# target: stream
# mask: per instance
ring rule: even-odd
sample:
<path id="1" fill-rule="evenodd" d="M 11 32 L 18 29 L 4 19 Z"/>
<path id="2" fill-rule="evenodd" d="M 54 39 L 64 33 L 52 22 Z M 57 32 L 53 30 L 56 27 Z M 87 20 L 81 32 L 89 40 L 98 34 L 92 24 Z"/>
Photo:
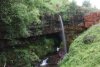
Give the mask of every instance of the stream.
<path id="1" fill-rule="evenodd" d="M 54 53 L 48 56 L 47 56 L 43 59 L 42 60 L 42 61 L 36 64 L 35 67 L 59 67 L 58 64 L 58 63 L 62 58 L 63 60 L 64 54 L 65 56 L 64 49 L 57 48 L 57 51 Z"/>

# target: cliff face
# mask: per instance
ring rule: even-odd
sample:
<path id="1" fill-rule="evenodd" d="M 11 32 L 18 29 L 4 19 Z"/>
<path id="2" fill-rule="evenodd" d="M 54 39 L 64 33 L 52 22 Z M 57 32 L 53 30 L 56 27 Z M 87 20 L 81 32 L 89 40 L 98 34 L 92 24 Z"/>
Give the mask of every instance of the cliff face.
<path id="1" fill-rule="evenodd" d="M 85 27 L 89 27 L 94 24 L 99 23 L 98 21 L 100 20 L 100 12 L 94 12 L 89 14 L 85 16 L 84 15 Z"/>
<path id="2" fill-rule="evenodd" d="M 92 27 L 82 34 L 77 38 L 76 37 L 75 41 L 71 44 L 69 52 L 65 57 L 60 63 L 60 67 L 99 67 L 100 65 L 100 24 L 99 24 L 92 26 Z"/>
<path id="3" fill-rule="evenodd" d="M 84 17 L 84 22 L 83 20 L 84 24 L 83 23 L 79 24 L 79 25 L 83 27 L 88 28 L 93 25 L 99 23 L 100 23 L 99 20 L 100 22 L 100 12 L 93 12 L 86 14 Z"/>

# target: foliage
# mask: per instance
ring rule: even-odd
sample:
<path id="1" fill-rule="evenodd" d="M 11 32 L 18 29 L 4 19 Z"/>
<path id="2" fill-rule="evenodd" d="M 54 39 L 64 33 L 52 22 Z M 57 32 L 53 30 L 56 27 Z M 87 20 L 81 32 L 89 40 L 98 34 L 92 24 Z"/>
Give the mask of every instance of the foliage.
<path id="1" fill-rule="evenodd" d="M 20 47 L 16 47 L 9 49 L 4 48 L 7 50 L 2 51 L 0 54 L 0 64 L 1 66 L 0 67 L 3 67 L 6 62 L 6 66 L 15 67 L 32 67 L 36 64 L 35 63 L 40 61 L 40 58 L 44 58 L 44 56 L 45 56 L 49 53 L 50 53 L 54 51 L 53 47 L 54 49 L 53 45 L 54 47 L 54 43 L 53 39 L 41 38 L 40 39 L 40 40 L 35 42 L 35 43 L 28 44 L 27 46 Z"/>
<path id="2" fill-rule="evenodd" d="M 30 30 L 29 29 L 30 25 L 34 24 L 38 24 L 42 25 L 41 21 L 42 22 L 44 22 L 40 17 L 42 16 L 43 18 L 46 14 L 49 15 L 49 14 L 52 15 L 58 12 L 55 8 L 57 6 L 54 4 L 58 4 L 59 6 L 60 2 L 58 3 L 54 2 L 54 0 L 49 1 L 47 0 L 2 0 L 4 1 L 0 1 L 0 27 L 1 25 L 0 30 L 3 30 L 0 32 L 3 32 L 2 37 L 3 35 L 2 39 L 10 39 L 13 45 L 14 45 L 14 42 L 16 42 L 15 38 L 19 38 L 23 37 L 25 38 L 30 36 L 31 34 Z M 41 29 L 36 29 L 36 32 L 32 32 L 35 33 L 40 33 L 41 31 Z M 48 22 L 50 21 L 45 21 Z M 46 18 L 45 20 L 47 20 Z"/>
<path id="3" fill-rule="evenodd" d="M 27 29 L 29 24 L 30 25 L 33 21 L 35 22 L 39 22 L 39 17 L 38 19 L 39 15 L 39 12 L 37 8 L 33 5 L 31 5 L 35 3 L 34 2 L 30 2 L 33 0 L 26 1 L 28 0 L 3 0 L 5 1 L 1 1 L 0 3 L 1 7 L 0 5 L 0 11 L 1 15 L 0 16 L 1 24 L 4 24 L 6 29 L 4 29 L 8 32 L 5 36 L 5 38 L 11 38 L 22 37 L 29 36 L 29 33 Z"/>
<path id="4" fill-rule="evenodd" d="M 95 7 L 92 7 L 90 1 L 89 0 L 85 0 L 82 5 L 82 7 L 86 9 L 86 12 L 91 12 L 99 10 Z"/>
<path id="5" fill-rule="evenodd" d="M 61 10 L 56 10 L 59 9 L 63 6 L 62 4 L 65 3 L 64 6 L 67 2 L 67 1 L 64 0 L 55 2 L 55 0 L 47 1 L 49 0 L 2 0 L 4 1 L 0 1 L 0 19 L 1 25 L 2 25 L 6 28 L 3 30 L 7 32 L 4 38 L 9 38 L 9 39 L 21 37 L 25 37 L 30 36 L 29 29 L 28 31 L 29 24 L 30 26 L 33 22 L 36 23 L 40 23 L 41 21 L 40 16 L 45 16 L 45 12 L 46 14 L 50 13 L 48 14 L 54 14 L 60 11 Z"/>
<path id="6" fill-rule="evenodd" d="M 85 1 L 83 2 L 83 6 L 78 6 L 76 2 L 77 1 L 72 0 L 72 2 L 68 2 L 65 6 L 63 6 L 60 12 L 64 21 L 64 22 L 68 22 L 66 23 L 71 22 L 69 23 L 73 22 L 71 23 L 75 22 L 76 24 L 76 22 L 81 23 L 79 22 L 84 22 L 84 18 L 83 20 L 84 15 L 86 15 L 88 13 L 93 12 L 99 10 L 94 7 L 92 7 L 90 1 Z"/>
<path id="7" fill-rule="evenodd" d="M 38 42 L 37 41 L 34 45 L 34 43 L 29 46 L 31 50 L 32 49 L 33 49 L 38 57 L 40 58 L 44 58 L 42 57 L 46 55 L 49 53 L 55 51 L 53 50 L 54 46 L 53 48 L 54 44 L 54 41 L 51 39 L 43 38 L 43 39 Z"/>
<path id="8" fill-rule="evenodd" d="M 67 5 L 66 4 L 66 8 L 61 12 L 64 22 L 78 22 L 82 21 L 83 18 L 82 18 L 84 14 L 84 11 L 81 6 L 80 8 L 76 3 L 77 2 L 73 1 Z"/>
<path id="9" fill-rule="evenodd" d="M 34 62 L 39 60 L 39 59 L 35 53 L 28 49 L 11 49 L 13 50 L 4 51 L 0 53 L 0 67 L 4 67 L 4 65 L 7 67 L 33 67 L 33 65 L 32 65 Z"/>
<path id="10" fill-rule="evenodd" d="M 88 35 L 83 38 L 83 42 L 86 44 L 93 43 L 96 37 L 95 35 L 93 36 L 94 35 L 90 36 L 92 35 Z"/>
<path id="11" fill-rule="evenodd" d="M 67 67 L 65 66 L 72 67 L 99 67 L 100 65 L 100 31 L 99 33 L 100 29 L 99 25 L 99 24 L 92 27 L 88 30 L 82 34 L 77 38 L 75 40 L 72 44 L 70 48 L 70 51 L 60 63 L 60 67 Z M 94 39 L 92 41 L 88 43 L 84 43 L 84 37 L 88 37 L 87 36 L 91 37 Z"/>
<path id="12" fill-rule="evenodd" d="M 82 5 L 82 6 L 87 7 L 91 7 L 91 4 L 89 0 L 87 0 L 89 1 L 85 0 Z"/>

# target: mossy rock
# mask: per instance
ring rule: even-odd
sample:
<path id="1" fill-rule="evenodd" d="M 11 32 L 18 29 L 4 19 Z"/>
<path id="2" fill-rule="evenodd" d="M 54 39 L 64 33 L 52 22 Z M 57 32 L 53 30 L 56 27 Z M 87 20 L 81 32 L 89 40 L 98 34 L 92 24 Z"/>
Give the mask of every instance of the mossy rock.
<path id="1" fill-rule="evenodd" d="M 14 50 L 10 50 L 3 52 L 0 53 L 0 67 L 4 67 L 5 64 L 5 67 L 33 67 L 33 63 L 38 60 L 39 60 L 39 59 L 35 53 L 30 51 L 31 50 L 23 49 L 12 49 Z"/>
<path id="2" fill-rule="evenodd" d="M 60 63 L 60 67 L 99 67 L 100 65 L 100 28 L 99 24 L 97 25 L 92 26 L 92 27 L 82 34 L 77 38 L 76 38 L 72 44 L 71 44 L 69 52 Z"/>

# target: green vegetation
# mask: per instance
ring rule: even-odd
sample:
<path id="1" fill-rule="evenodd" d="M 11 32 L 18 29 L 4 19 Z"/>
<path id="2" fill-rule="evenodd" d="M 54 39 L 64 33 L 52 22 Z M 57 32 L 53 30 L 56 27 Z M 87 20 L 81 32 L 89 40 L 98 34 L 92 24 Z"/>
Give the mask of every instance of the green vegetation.
<path id="1" fill-rule="evenodd" d="M 95 25 L 82 34 L 77 38 L 75 40 L 70 47 L 70 50 L 68 51 L 70 51 L 60 63 L 60 67 L 99 67 L 100 65 L 100 28 L 99 24 L 97 25 Z"/>
<path id="2" fill-rule="evenodd" d="M 3 0 L 5 1 L 0 1 L 1 7 L 0 5 L 0 10 L 1 16 L 0 14 L 1 18 L 0 16 L 1 24 L 6 27 L 5 28 L 4 30 L 7 32 L 4 38 L 5 38 L 8 39 L 6 38 L 10 39 L 18 37 L 22 37 L 29 36 L 28 30 L 27 29 L 30 24 L 34 21 L 35 22 L 39 22 L 39 17 L 38 19 L 39 15 L 39 10 L 34 6 L 34 2 L 32 0 L 26 1 L 28 0 Z"/>
<path id="3" fill-rule="evenodd" d="M 55 51 L 53 50 L 54 42 L 52 39 L 42 38 L 40 40 L 34 43 L 32 43 L 25 47 L 21 47 L 17 48 L 19 47 L 15 48 L 17 47 L 7 49 L 1 52 L 0 55 L 0 67 L 3 67 L 6 63 L 6 66 L 15 67 L 34 67 L 35 63 L 40 61 L 40 58 L 44 58 L 44 56 L 51 52 Z"/>
<path id="4" fill-rule="evenodd" d="M 4 34 L 1 35 L 3 35 L 2 39 L 9 39 L 13 41 L 14 41 L 14 38 L 18 38 L 23 37 L 25 38 L 30 36 L 31 33 L 30 32 L 29 28 L 31 24 L 43 24 L 40 22 L 45 22 L 39 17 L 44 17 L 46 15 L 51 15 L 51 16 L 61 11 L 57 9 L 59 9 L 66 4 L 67 4 L 68 1 L 64 0 L 55 2 L 55 0 L 49 0 L 51 1 L 45 0 L 27 0 L 29 1 L 25 0 L 2 0 L 4 1 L 0 1 L 0 27 L 1 25 L 0 30 L 1 28 Z M 38 31 L 39 31 L 41 30 L 37 30 L 36 32 L 33 33 L 36 33 Z M 62 3 L 66 2 L 65 3 L 65 4 Z M 46 20 L 48 19 L 43 19 Z M 45 21 L 48 22 L 50 21 Z"/>
<path id="5" fill-rule="evenodd" d="M 39 59 L 37 55 L 29 49 L 22 49 L 18 48 L 20 49 L 13 49 L 6 51 L 1 52 L 0 55 L 0 67 L 5 67 L 3 66 L 7 67 L 5 66 L 10 67 L 33 67 L 33 65 L 32 65 L 35 61 L 39 61 Z"/>
<path id="6" fill-rule="evenodd" d="M 33 50 L 39 58 L 43 58 L 43 56 L 48 55 L 46 54 L 50 53 L 54 51 L 53 49 L 54 47 L 53 48 L 54 44 L 54 40 L 52 39 L 42 38 L 41 40 L 35 43 L 33 43 L 29 46 L 31 50 L 32 48 Z"/>
<path id="7" fill-rule="evenodd" d="M 50 52 L 55 51 L 52 49 L 54 45 L 54 41 L 51 39 L 42 38 L 44 39 L 40 41 L 36 42 L 38 43 L 34 43 L 26 44 L 26 45 L 22 47 L 19 45 L 18 45 L 20 47 L 16 47 L 17 45 L 15 45 L 16 43 L 17 42 L 16 38 L 26 38 L 30 36 L 31 34 L 29 28 L 31 24 L 41 24 L 41 22 L 45 22 L 43 21 L 48 19 L 41 19 L 41 17 L 44 17 L 46 15 L 51 15 L 51 16 L 61 11 L 57 9 L 60 9 L 62 7 L 64 2 L 66 1 L 66 3 L 64 5 L 68 2 L 65 0 L 61 0 L 63 1 L 59 0 L 57 3 L 55 0 L 49 0 L 51 1 L 47 0 L 1 0 L 0 3 L 0 31 L 3 33 L 0 33 L 2 37 L 0 37 L 0 39 L 7 39 L 9 42 L 7 44 L 4 44 L 5 46 L 8 45 L 7 48 L 4 47 L 0 54 L 0 67 L 6 67 L 4 66 L 15 67 L 33 67 L 35 61 L 39 61 L 39 58 L 41 58 L 46 55 Z M 13 48 L 8 48 L 11 47 L 13 45 L 14 45 L 16 46 Z M 35 32 L 34 33 L 38 32 L 37 31 Z M 46 22 L 48 22 L 47 20 Z M 39 31 L 41 30 L 37 30 Z M 1 47 L 1 43 L 0 45 Z M 26 46 L 27 44 L 27 48 Z M 8 44 L 9 43 L 9 46 Z"/>
<path id="8" fill-rule="evenodd" d="M 39 33 L 43 31 L 40 29 L 36 29 L 36 31 L 34 32 L 30 30 L 30 26 L 31 28 L 32 24 L 34 25 L 39 25 L 43 26 L 43 22 L 45 25 L 45 22 L 52 22 L 47 19 L 52 19 L 52 18 L 56 21 L 52 21 L 55 22 L 57 22 L 58 19 L 55 20 L 55 15 L 61 14 L 63 18 L 64 21 L 71 21 L 78 18 L 75 17 L 79 16 L 79 17 L 84 15 L 84 11 L 74 2 L 71 2 L 70 4 L 69 0 L 0 0 L 0 47 L 2 51 L 0 53 L 0 67 L 33 67 L 35 61 L 38 61 L 50 52 L 52 52 L 55 50 L 53 49 L 55 44 L 53 39 L 48 39 L 44 37 L 43 38 L 39 38 L 39 41 L 33 43 L 33 41 L 26 41 L 27 39 L 25 41 L 27 42 L 23 43 L 22 43 L 24 40 L 20 40 L 31 36 L 31 34 L 35 33 Z M 95 33 L 92 35 L 94 36 L 88 34 L 85 38 L 84 36 L 83 42 L 77 42 L 83 44 L 84 41 L 84 44 L 84 48 L 89 48 L 85 46 L 91 46 L 93 45 L 87 45 L 89 44 L 94 43 L 95 39 L 95 38 L 99 36 L 99 33 L 98 35 L 94 35 Z M 69 54 L 70 57 L 72 57 L 71 52 L 72 52 L 73 54 L 76 53 L 72 50 L 77 48 L 75 48 L 74 49 L 74 45 L 72 46 L 71 47 L 71 51 Z M 65 63 L 66 59 L 63 60 L 61 64 Z M 79 51 L 81 48 L 80 49 L 75 45 L 76 46 Z M 47 18 L 50 17 L 52 17 L 51 18 Z M 80 15 L 75 15 L 78 14 Z M 70 60 L 72 59 L 67 59 Z M 80 19 L 82 19 L 81 17 Z M 81 36 L 80 38 L 82 38 Z M 21 47 L 20 45 L 21 44 Z M 98 59 L 98 56 L 97 57 Z"/>
<path id="9" fill-rule="evenodd" d="M 70 2 L 72 3 L 67 4 L 63 11 L 61 12 L 64 22 L 68 23 L 69 21 L 69 23 L 74 22 L 82 22 L 83 17 L 85 13 L 85 12 L 84 8 L 77 5 L 75 1 Z"/>

